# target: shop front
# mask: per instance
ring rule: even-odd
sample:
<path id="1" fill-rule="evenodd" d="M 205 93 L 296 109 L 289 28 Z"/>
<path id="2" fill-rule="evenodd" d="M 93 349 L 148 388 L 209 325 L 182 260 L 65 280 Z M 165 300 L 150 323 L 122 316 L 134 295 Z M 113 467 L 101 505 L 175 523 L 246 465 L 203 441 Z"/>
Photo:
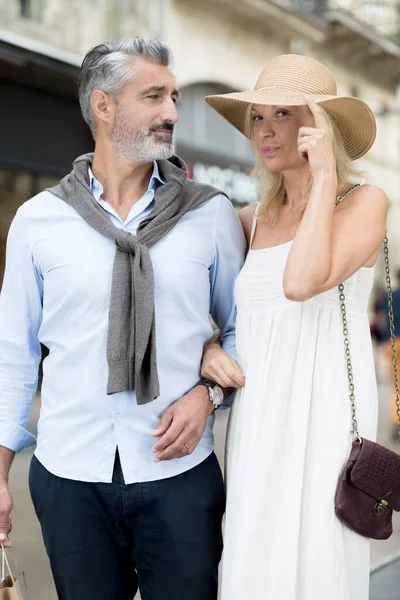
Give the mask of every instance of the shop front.
<path id="1" fill-rule="evenodd" d="M 1 99 L 0 128 L 0 288 L 4 272 L 5 260 L 5 245 L 8 229 L 18 207 L 29 198 L 45 188 L 51 186 L 70 170 L 72 162 L 76 156 L 92 149 L 93 145 L 90 134 L 80 115 L 76 91 L 76 84 L 79 67 L 64 60 L 50 56 L 0 38 L 0 95 Z"/>
<path id="2" fill-rule="evenodd" d="M 211 185 L 225 192 L 229 197 L 236 208 L 258 201 L 258 191 L 256 183 L 251 174 L 254 163 L 254 157 L 251 150 L 249 141 L 239 132 L 231 126 L 204 101 L 206 95 L 225 93 L 233 91 L 223 86 L 212 83 L 198 83 L 181 89 L 178 109 L 180 117 L 176 132 L 176 145 L 177 153 L 184 159 L 188 166 L 189 176 L 197 181 Z"/>

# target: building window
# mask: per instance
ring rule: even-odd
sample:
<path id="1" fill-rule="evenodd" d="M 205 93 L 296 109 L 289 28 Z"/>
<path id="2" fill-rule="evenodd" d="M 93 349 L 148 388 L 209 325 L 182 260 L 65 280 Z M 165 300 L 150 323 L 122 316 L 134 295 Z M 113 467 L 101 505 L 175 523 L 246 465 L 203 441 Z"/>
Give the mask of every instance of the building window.
<path id="1" fill-rule="evenodd" d="M 208 82 L 199 82 L 181 89 L 179 112 L 180 118 L 176 133 L 177 151 L 187 164 L 190 178 L 202 183 L 214 186 L 224 191 L 230 198 L 235 207 L 239 207 L 256 202 L 259 198 L 258 188 L 253 178 L 249 175 L 254 165 L 254 159 L 249 140 L 233 127 L 226 122 L 220 115 L 204 102 L 204 96 L 225 93 L 234 91 L 224 85 Z"/>
<path id="2" fill-rule="evenodd" d="M 349 92 L 350 90 L 350 96 L 359 98 L 358 97 L 360 96 L 360 90 L 358 86 L 354 84 L 353 83 L 350 87 Z"/>
<path id="3" fill-rule="evenodd" d="M 44 0 L 20 0 L 20 13 L 22 17 L 38 21 L 43 21 L 44 5 Z"/>

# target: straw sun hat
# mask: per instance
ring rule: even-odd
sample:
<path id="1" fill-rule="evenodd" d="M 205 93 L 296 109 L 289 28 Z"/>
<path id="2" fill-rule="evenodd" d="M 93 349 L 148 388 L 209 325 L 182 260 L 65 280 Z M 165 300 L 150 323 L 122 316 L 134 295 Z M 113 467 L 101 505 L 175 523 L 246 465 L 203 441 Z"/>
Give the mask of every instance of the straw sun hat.
<path id="1" fill-rule="evenodd" d="M 346 151 L 353 161 L 363 156 L 371 147 L 376 137 L 376 124 L 374 116 L 370 108 L 358 98 L 337 96 L 337 89 L 336 82 L 331 72 L 319 62 L 311 58 L 299 55 L 282 55 L 273 59 L 265 66 L 260 75 L 253 91 L 238 92 L 206 97 L 207 103 L 243 134 L 250 137 L 248 117 L 248 112 L 253 104 L 280 106 L 296 106 L 305 104 L 303 94 L 308 94 L 333 118 L 342 137 Z"/>

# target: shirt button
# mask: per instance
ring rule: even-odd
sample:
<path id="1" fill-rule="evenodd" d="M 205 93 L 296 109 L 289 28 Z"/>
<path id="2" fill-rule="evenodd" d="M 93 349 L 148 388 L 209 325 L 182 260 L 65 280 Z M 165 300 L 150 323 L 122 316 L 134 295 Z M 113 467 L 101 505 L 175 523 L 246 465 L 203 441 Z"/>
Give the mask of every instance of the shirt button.
<path id="1" fill-rule="evenodd" d="M 118 413 L 115 417 L 116 422 L 117 421 L 120 421 L 121 419 L 121 417 Z"/>

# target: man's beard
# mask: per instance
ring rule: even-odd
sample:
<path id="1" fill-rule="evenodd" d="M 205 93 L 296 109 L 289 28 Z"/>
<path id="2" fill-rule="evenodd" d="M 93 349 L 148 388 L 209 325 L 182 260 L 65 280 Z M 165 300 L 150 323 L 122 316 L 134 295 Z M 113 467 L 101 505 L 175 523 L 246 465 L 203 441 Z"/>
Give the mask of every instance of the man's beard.
<path id="1" fill-rule="evenodd" d="M 121 159 L 139 164 L 145 164 L 160 159 L 168 159 L 174 154 L 174 147 L 172 135 L 174 129 L 173 124 L 166 122 L 156 124 L 145 130 L 140 129 L 133 126 L 129 123 L 121 107 L 117 106 L 115 121 L 112 133 L 113 146 Z M 171 131 L 171 135 L 165 136 L 160 136 L 154 132 L 158 129 L 165 129 Z"/>

